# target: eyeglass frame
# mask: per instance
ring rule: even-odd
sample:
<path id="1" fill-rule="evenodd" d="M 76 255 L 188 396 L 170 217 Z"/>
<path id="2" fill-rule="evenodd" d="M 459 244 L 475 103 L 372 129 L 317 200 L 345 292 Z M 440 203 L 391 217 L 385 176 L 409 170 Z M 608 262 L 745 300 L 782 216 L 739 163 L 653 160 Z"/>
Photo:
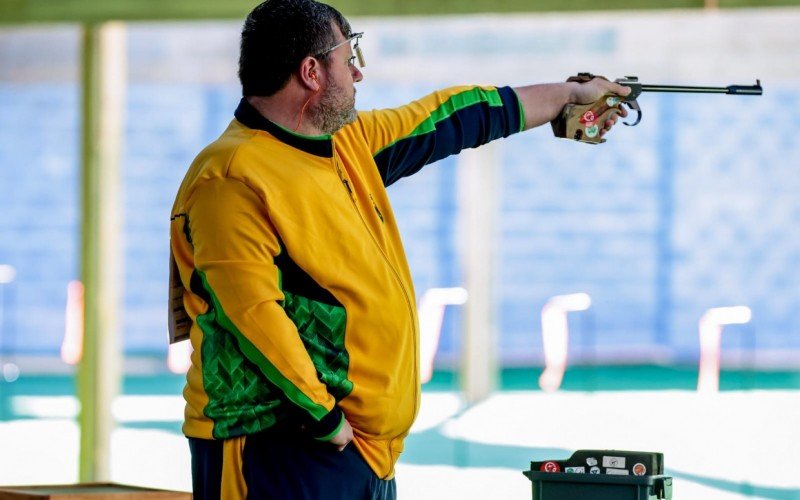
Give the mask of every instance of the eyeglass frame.
<path id="1" fill-rule="evenodd" d="M 352 49 L 355 54 L 348 59 L 348 64 L 352 66 L 357 58 L 360 69 L 361 68 L 365 68 L 365 63 L 363 54 L 359 46 L 359 40 L 364 34 L 364 32 L 359 32 L 357 33 L 353 33 L 343 41 L 315 55 L 314 57 L 323 58 L 336 49 L 350 42 L 355 39 L 356 41 Z"/>

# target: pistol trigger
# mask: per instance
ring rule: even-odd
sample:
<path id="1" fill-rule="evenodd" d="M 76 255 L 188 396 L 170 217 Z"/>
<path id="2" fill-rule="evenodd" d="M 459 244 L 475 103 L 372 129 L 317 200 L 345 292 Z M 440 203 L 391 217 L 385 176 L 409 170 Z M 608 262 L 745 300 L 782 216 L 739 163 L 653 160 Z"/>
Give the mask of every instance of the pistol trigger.
<path id="1" fill-rule="evenodd" d="M 623 121 L 623 124 L 627 126 L 636 126 L 641 120 L 642 116 L 642 112 L 636 100 L 630 101 L 624 101 L 624 104 L 628 106 L 631 110 L 635 110 L 637 112 L 637 116 L 636 120 L 632 123 L 626 122 L 628 121 Z"/>

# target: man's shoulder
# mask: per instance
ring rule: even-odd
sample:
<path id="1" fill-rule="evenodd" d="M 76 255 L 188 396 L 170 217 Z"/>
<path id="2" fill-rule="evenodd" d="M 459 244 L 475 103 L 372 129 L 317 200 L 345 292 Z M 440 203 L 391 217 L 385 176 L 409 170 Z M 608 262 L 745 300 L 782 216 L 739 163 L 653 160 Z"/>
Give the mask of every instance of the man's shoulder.
<path id="1" fill-rule="evenodd" d="M 259 142 L 259 131 L 249 128 L 234 119 L 230 123 L 226 129 L 219 137 L 210 143 L 198 154 L 198 158 L 216 156 L 234 156 L 240 149 L 257 148 L 259 143 L 264 143 L 263 138 Z"/>
<path id="2" fill-rule="evenodd" d="M 254 129 L 249 128 L 234 119 L 226 130 L 216 139 L 205 147 L 196 157 L 193 164 L 203 164 L 205 169 L 219 170 L 221 175 L 227 175 L 231 167 L 239 164 L 250 165 L 257 163 L 262 163 L 266 160 L 273 158 L 279 149 L 283 149 L 282 143 L 267 133 Z"/>
<path id="3" fill-rule="evenodd" d="M 215 179 L 223 179 L 229 177 L 231 166 L 236 163 L 241 150 L 249 148 L 255 132 L 243 126 L 234 119 L 224 132 L 217 138 L 202 149 L 194 158 L 185 175 L 178 193 L 178 199 L 188 197 L 198 184 Z"/>

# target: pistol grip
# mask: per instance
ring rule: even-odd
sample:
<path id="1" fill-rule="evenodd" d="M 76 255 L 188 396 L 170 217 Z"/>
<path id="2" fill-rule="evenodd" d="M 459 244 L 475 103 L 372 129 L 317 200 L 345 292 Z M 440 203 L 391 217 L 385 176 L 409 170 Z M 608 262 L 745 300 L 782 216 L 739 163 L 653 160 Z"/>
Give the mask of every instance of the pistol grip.
<path id="1" fill-rule="evenodd" d="M 569 104 L 564 107 L 560 116 L 551 122 L 555 135 L 558 137 L 576 140 L 582 142 L 593 144 L 605 142 L 599 134 L 604 122 L 620 111 L 620 106 L 625 98 L 610 94 L 603 97 L 594 103 L 582 105 L 574 104 Z"/>

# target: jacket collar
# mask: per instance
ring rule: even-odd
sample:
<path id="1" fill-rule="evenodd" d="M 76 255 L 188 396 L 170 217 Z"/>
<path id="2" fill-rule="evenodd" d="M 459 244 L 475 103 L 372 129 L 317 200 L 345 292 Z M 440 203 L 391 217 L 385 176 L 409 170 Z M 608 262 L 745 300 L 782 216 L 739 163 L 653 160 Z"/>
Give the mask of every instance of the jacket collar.
<path id="1" fill-rule="evenodd" d="M 333 157 L 333 151 L 332 136 L 328 135 L 322 136 L 307 136 L 298 134 L 290 131 L 270 121 L 263 116 L 243 97 L 240 102 L 234 114 L 236 119 L 244 125 L 250 128 L 266 131 L 282 142 L 312 155 L 329 158 Z"/>

